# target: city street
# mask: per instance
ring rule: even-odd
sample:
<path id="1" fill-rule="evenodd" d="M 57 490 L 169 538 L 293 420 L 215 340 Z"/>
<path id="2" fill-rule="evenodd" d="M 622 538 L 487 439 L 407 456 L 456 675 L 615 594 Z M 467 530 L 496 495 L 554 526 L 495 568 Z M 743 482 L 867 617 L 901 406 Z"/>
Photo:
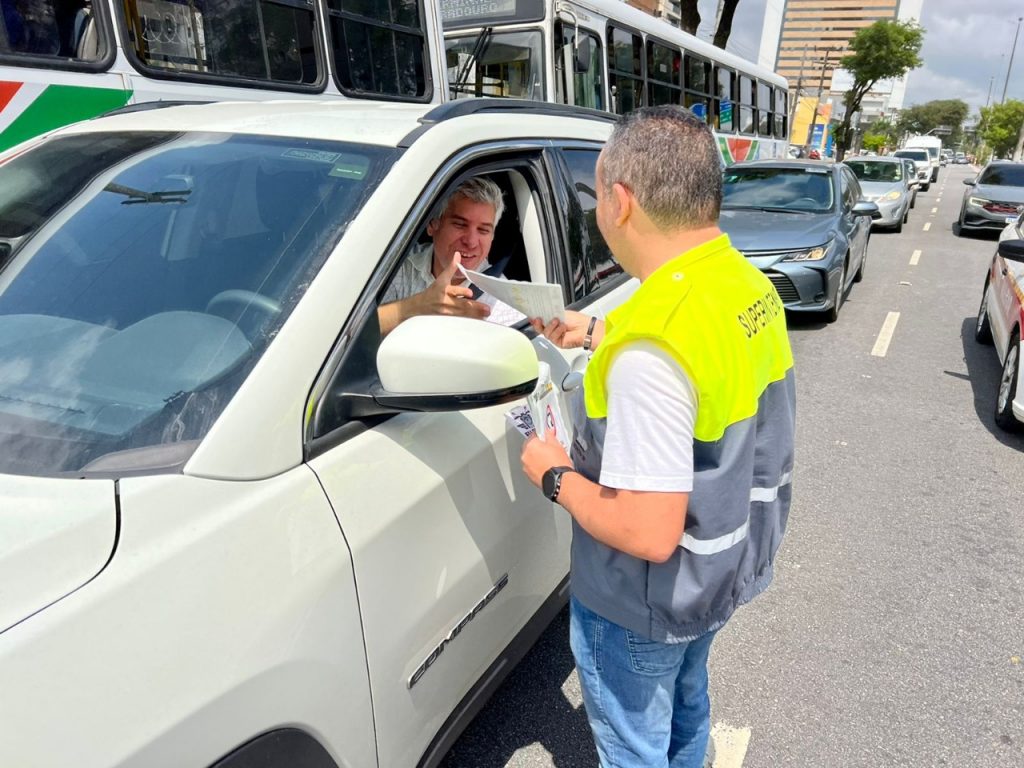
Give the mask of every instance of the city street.
<path id="1" fill-rule="evenodd" d="M 995 236 L 957 237 L 951 232 L 972 167 L 949 165 L 917 203 L 902 234 L 873 233 L 864 280 L 854 286 L 836 324 L 790 318 L 798 381 L 798 448 L 793 507 L 771 589 L 736 615 L 716 641 L 711 658 L 711 691 L 717 768 L 936 766 L 1024 766 L 1024 499 L 1023 437 L 1000 432 L 992 420 L 1000 366 L 995 350 L 977 344 L 972 336 L 986 269 L 995 247 Z M 448 755 L 447 768 L 521 766 L 593 767 L 597 764 L 567 643 L 567 617 L 564 611 Z"/>

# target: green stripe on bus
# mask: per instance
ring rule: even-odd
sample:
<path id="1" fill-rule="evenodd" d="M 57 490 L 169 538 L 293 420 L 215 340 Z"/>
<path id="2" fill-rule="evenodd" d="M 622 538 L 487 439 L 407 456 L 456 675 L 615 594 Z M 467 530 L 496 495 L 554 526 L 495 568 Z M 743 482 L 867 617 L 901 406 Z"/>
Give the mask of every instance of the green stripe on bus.
<path id="1" fill-rule="evenodd" d="M 124 90 L 60 85 L 49 85 L 0 135 L 0 152 L 5 150 L 23 141 L 53 129 L 81 120 L 91 118 L 110 110 L 124 106 L 132 94 Z"/>

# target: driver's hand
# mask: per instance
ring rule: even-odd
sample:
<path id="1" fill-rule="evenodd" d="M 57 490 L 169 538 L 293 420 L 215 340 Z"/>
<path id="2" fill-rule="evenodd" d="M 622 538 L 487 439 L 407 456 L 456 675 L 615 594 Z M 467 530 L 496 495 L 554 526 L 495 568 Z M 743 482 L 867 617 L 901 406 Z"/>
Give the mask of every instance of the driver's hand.
<path id="1" fill-rule="evenodd" d="M 471 289 L 462 285 L 453 284 L 454 280 L 463 278 L 458 269 L 461 262 L 461 254 L 456 252 L 449 266 L 435 279 L 433 283 L 416 297 L 417 309 L 416 314 L 457 316 L 483 319 L 490 315 L 490 307 L 473 299 Z"/>

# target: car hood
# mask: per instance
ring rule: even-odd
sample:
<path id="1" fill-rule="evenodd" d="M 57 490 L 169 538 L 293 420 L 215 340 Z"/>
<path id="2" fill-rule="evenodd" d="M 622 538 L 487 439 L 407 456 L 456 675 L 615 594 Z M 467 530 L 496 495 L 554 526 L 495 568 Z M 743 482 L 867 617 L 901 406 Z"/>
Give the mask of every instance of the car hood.
<path id="1" fill-rule="evenodd" d="M 834 237 L 836 218 L 835 213 L 819 214 L 797 214 L 750 210 L 736 210 L 722 209 L 718 226 L 729 236 L 733 246 L 744 253 L 762 251 L 796 250 L 821 245 Z"/>
<path id="2" fill-rule="evenodd" d="M 869 199 L 873 200 L 886 194 L 891 191 L 895 191 L 903 194 L 906 190 L 905 182 L 877 181 L 861 181 L 860 184 L 862 191 Z"/>
<path id="3" fill-rule="evenodd" d="M 59 479 L 0 475 L 0 498 L 4 502 L 0 514 L 0 633 L 85 584 L 104 568 L 114 549 L 117 527 L 114 481 L 110 480 Z"/>
<path id="4" fill-rule="evenodd" d="M 985 198 L 994 201 L 1024 204 L 1024 187 L 982 184 L 978 184 L 969 190 L 969 195 Z"/>

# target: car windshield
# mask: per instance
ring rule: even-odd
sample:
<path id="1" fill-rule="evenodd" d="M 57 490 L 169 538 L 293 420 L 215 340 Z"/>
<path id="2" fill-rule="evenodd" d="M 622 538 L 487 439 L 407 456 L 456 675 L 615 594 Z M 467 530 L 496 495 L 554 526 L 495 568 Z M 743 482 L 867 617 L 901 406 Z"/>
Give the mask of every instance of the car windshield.
<path id="1" fill-rule="evenodd" d="M 901 163 L 893 162 L 877 162 L 857 160 L 851 160 L 846 163 L 855 174 L 859 180 L 870 182 L 897 182 L 903 180 L 903 169 Z"/>
<path id="2" fill-rule="evenodd" d="M 1004 165 L 990 166 L 984 170 L 978 181 L 979 184 L 1002 186 L 1024 187 L 1024 164 L 1008 164 Z"/>
<path id="3" fill-rule="evenodd" d="M 204 133 L 140 132 L 69 135 L 48 140 L 0 165 L 0 472 L 31 474 L 107 472 L 159 463 L 182 464 L 237 390 L 351 220 L 392 163 L 395 149 L 297 139 Z"/>
<path id="4" fill-rule="evenodd" d="M 773 167 L 739 168 L 734 166 L 725 170 L 723 180 L 723 208 L 782 209 L 818 213 L 830 211 L 833 206 L 833 186 L 831 172 L 826 168 L 781 168 Z"/>
<path id="5" fill-rule="evenodd" d="M 929 157 L 927 151 L 923 150 L 899 150 L 893 154 L 895 157 L 908 158 L 921 161 L 928 161 Z"/>

